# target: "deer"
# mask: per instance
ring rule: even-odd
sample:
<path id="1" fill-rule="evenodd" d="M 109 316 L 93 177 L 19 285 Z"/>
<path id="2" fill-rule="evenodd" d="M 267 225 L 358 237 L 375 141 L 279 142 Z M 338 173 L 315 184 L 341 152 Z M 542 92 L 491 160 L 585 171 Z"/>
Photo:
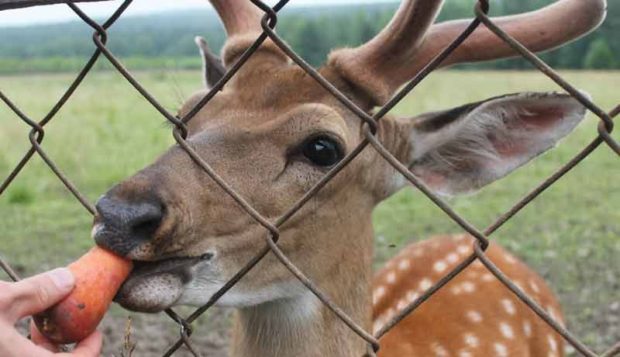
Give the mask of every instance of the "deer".
<path id="1" fill-rule="evenodd" d="M 266 229 L 246 213 L 179 145 L 171 147 L 153 163 L 111 188 L 97 202 L 92 234 L 96 244 L 134 261 L 135 267 L 114 299 L 126 309 L 141 312 L 158 312 L 177 305 L 202 306 L 265 246 Z M 214 97 L 188 123 L 187 145 L 265 218 L 273 221 L 289 208 L 364 139 L 363 121 L 286 56 L 273 40 L 267 39 Z M 372 267 L 374 234 L 370 216 L 375 205 L 408 185 L 399 172 L 371 148 L 366 148 L 280 227 L 279 248 L 320 290 L 366 331 L 376 331 L 472 251 L 473 238 L 464 234 L 437 236 L 405 248 L 373 276 Z M 429 189 L 441 195 L 470 194 L 503 177 L 553 147 L 582 121 L 587 109 L 569 94 L 528 92 L 504 95 L 414 117 L 385 116 L 377 124 L 376 139 Z M 380 338 L 379 356 L 561 356 L 564 350 L 560 338 L 478 262 L 473 264 Z M 235 308 L 230 355 L 235 356 L 361 356 L 369 346 L 318 299 L 270 252 L 217 301 L 217 305 Z M 469 25 L 467 19 L 434 24 L 443 0 L 404 0 L 388 25 L 368 42 L 357 47 L 333 50 L 317 72 L 367 114 L 387 102 L 394 94 Z M 561 0 L 537 11 L 494 19 L 495 23 L 533 52 L 557 48 L 596 29 L 606 16 L 605 0 Z M 264 13 L 247 0 L 211 0 L 228 35 L 219 59 L 202 38 L 195 39 L 203 56 L 205 87 L 189 98 L 178 112 L 179 118 L 190 112 L 263 32 L 260 21 Z M 557 299 L 539 275 L 494 242 L 485 251 L 490 260 L 560 322 L 564 319 Z M 442 66 L 512 57 L 517 53 L 482 25 L 442 62 Z"/>

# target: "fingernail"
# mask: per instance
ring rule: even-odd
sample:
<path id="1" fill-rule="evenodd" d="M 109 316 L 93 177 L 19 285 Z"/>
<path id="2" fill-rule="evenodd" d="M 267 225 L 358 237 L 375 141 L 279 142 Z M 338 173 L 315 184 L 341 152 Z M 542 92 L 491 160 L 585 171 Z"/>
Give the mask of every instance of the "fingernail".
<path id="1" fill-rule="evenodd" d="M 65 268 L 58 268 L 49 272 L 50 277 L 58 288 L 62 290 L 68 290 L 72 289 L 75 283 L 75 279 L 73 275 L 69 269 Z"/>

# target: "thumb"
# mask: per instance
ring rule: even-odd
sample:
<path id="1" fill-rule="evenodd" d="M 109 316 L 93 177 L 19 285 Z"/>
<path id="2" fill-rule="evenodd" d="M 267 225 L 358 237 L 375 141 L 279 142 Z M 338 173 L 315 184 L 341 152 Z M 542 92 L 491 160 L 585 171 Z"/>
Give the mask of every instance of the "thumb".
<path id="1" fill-rule="evenodd" d="M 99 331 L 95 331 L 90 335 L 86 338 L 78 343 L 75 348 L 70 355 L 77 357 L 95 357 L 100 356 L 102 347 L 102 335 Z"/>
<path id="2" fill-rule="evenodd" d="M 26 316 L 40 312 L 50 307 L 59 301 L 73 290 L 75 283 L 75 278 L 69 269 L 65 268 L 60 268 L 28 278 L 13 284 L 8 288 L 9 302 L 9 307 L 7 314 L 10 321 L 12 323 Z"/>

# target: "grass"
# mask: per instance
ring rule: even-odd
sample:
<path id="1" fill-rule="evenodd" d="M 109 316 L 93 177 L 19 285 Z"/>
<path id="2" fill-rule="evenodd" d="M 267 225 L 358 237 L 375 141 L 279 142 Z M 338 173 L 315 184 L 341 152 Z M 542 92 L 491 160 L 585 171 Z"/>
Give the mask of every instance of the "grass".
<path id="1" fill-rule="evenodd" d="M 572 330 L 586 342 L 601 349 L 620 339 L 618 320 L 620 277 L 620 192 L 617 179 L 620 175 L 619 159 L 607 148 L 601 147 L 570 173 L 499 229 L 493 236 L 542 274 L 559 294 Z M 69 102 L 47 127 L 43 147 L 49 155 L 92 203 L 110 186 L 149 163 L 173 143 L 171 132 L 161 116 L 118 74 L 107 72 L 91 73 Z M 89 235 L 91 217 L 36 155 L 0 199 L 0 255 L 9 260 L 18 272 L 26 275 L 67 263 L 92 244 Z M 556 86 L 542 75 L 530 72 L 440 72 L 432 75 L 395 109 L 395 114 L 408 115 L 454 106 L 503 93 L 530 91 L 557 90 Z M 489 225 L 520 198 L 570 159 L 595 137 L 597 121 L 591 114 L 584 124 L 557 148 L 507 178 L 489 186 L 476 195 L 452 199 L 448 202 L 460 214 L 481 229 Z M 460 232 L 459 228 L 426 198 L 412 189 L 407 189 L 381 204 L 374 216 L 377 238 L 377 265 L 409 242 L 440 233 Z M 47 112 L 71 81 L 70 74 L 0 77 L 1 90 L 32 118 L 39 119 Z M 182 100 L 202 85 L 198 72 L 164 73 L 153 71 L 136 74 L 141 83 L 173 112 Z M 29 147 L 27 136 L 29 128 L 4 106 L 0 106 L 0 180 L 5 178 Z M 610 111 L 617 103 L 616 87 L 620 80 L 620 72 L 566 72 L 565 77 L 579 88 L 589 92 L 602 108 Z"/>

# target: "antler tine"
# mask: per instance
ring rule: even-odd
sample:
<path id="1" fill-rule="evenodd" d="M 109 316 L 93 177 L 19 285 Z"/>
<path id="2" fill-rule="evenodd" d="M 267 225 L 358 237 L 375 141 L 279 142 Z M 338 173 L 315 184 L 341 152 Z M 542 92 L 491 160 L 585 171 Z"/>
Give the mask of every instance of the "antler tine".
<path id="1" fill-rule="evenodd" d="M 211 4 L 214 6 L 226 30 L 228 37 L 232 37 L 238 35 L 242 35 L 248 33 L 254 33 L 261 32 L 262 30 L 260 22 L 263 14 L 258 7 L 257 7 L 248 0 L 210 0 Z"/>
<path id="2" fill-rule="evenodd" d="M 606 0 L 561 0 L 540 10 L 518 15 L 494 18 L 493 22 L 532 51 L 537 52 L 552 49 L 578 38 L 597 28 L 605 18 L 606 10 Z M 513 49 L 489 30 L 486 26 L 480 26 L 471 36 L 446 59 L 442 66 L 465 62 L 475 62 L 516 56 L 517 54 Z M 435 56 L 467 27 L 471 21 L 465 20 L 447 22 L 435 25 L 430 30 L 423 45 L 420 49 L 415 61 L 418 65 L 416 69 L 422 67 Z"/>
<path id="3" fill-rule="evenodd" d="M 414 75 L 467 28 L 471 21 L 464 20 L 447 22 L 431 26 L 443 2 L 442 0 L 405 0 L 392 21 L 382 32 L 366 44 L 354 49 L 345 49 L 334 51 L 330 56 L 328 64 L 363 93 L 376 105 L 384 104 L 396 90 Z M 524 14 L 493 19 L 504 31 L 513 36 L 531 50 L 536 52 L 551 49 L 577 38 L 596 28 L 604 20 L 606 9 L 606 0 L 561 0 L 540 10 Z M 469 38 L 448 57 L 443 66 L 463 62 L 474 62 L 516 56 L 516 52 L 484 26 L 480 26 Z"/>
<path id="4" fill-rule="evenodd" d="M 223 63 L 226 67 L 230 66 L 246 49 L 250 47 L 263 31 L 261 24 L 261 20 L 264 15 L 263 11 L 249 0 L 209 0 L 217 12 L 227 32 L 227 40 L 225 45 L 221 52 Z M 274 63 L 280 64 L 287 63 L 288 58 L 274 43 L 267 39 L 260 47 L 263 53 L 268 53 L 278 59 Z"/>
<path id="5" fill-rule="evenodd" d="M 388 25 L 376 36 L 365 44 L 355 49 L 356 56 L 376 66 L 383 66 L 388 67 L 397 63 L 387 63 L 393 60 L 399 60 L 395 57 L 384 58 L 385 54 L 400 52 L 404 49 L 412 56 L 424 38 L 425 34 L 433 23 L 444 0 L 407 0 L 402 2 L 398 10 Z"/>
<path id="6" fill-rule="evenodd" d="M 388 25 L 376 36 L 368 42 L 354 49 L 348 48 L 335 51 L 330 55 L 329 65 L 335 68 L 346 78 L 356 78 L 359 86 L 373 89 L 367 91 L 371 97 L 375 97 L 380 102 L 387 88 L 375 88 L 375 79 L 380 76 L 389 81 L 389 76 L 382 75 L 392 69 L 406 67 L 422 42 L 425 34 L 433 23 L 444 0 L 404 0 Z M 372 93 L 376 89 L 380 93 Z"/>

